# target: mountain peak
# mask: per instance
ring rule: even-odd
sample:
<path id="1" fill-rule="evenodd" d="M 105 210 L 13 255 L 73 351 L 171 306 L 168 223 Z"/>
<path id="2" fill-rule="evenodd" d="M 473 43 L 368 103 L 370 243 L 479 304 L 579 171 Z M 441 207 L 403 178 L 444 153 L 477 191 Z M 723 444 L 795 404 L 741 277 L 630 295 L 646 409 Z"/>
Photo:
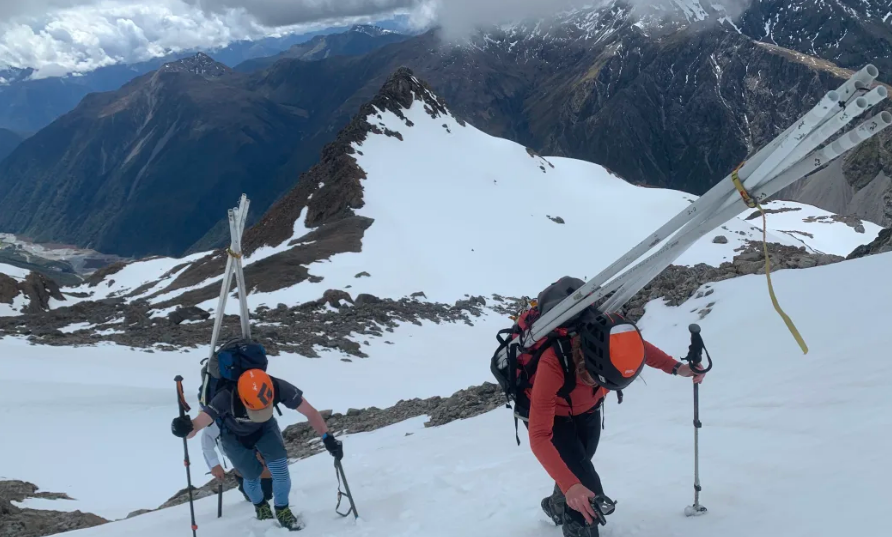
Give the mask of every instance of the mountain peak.
<path id="1" fill-rule="evenodd" d="M 415 124 L 403 113 L 418 100 L 427 114 L 434 119 L 451 115 L 444 100 L 437 96 L 426 82 L 416 77 L 411 69 L 401 66 L 387 80 L 375 96 L 362 106 L 347 126 L 341 130 L 336 139 L 323 148 L 320 162 L 301 175 L 295 188 L 276 202 L 258 223 L 246 231 L 243 245 L 246 253 L 250 254 L 263 245 L 277 246 L 292 236 L 294 225 L 306 208 L 305 225 L 309 228 L 320 228 L 340 222 L 342 226 L 367 227 L 370 223 L 356 217 L 353 210 L 364 206 L 362 181 L 367 176 L 354 157 L 357 152 L 353 145 L 361 146 L 371 134 L 380 134 L 402 140 L 402 135 L 387 128 L 380 120 L 382 113 L 391 112 L 410 128 Z M 464 126 L 464 121 L 456 119 L 457 123 Z"/>
<path id="2" fill-rule="evenodd" d="M 395 33 L 395 32 L 373 25 L 369 25 L 357 24 L 352 27 L 349 31 L 354 32 L 363 33 L 373 37 L 379 37 L 381 36 Z"/>
<path id="3" fill-rule="evenodd" d="M 217 78 L 232 72 L 230 68 L 218 62 L 203 52 L 200 52 L 195 55 L 165 64 L 158 70 L 162 72 L 187 72 L 208 78 Z"/>

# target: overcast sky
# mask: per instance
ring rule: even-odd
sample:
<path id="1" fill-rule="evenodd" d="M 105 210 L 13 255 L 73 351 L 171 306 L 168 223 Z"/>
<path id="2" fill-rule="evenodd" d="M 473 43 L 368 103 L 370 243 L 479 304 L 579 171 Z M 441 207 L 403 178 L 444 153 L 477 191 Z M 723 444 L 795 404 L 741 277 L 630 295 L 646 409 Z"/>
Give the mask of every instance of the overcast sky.
<path id="1" fill-rule="evenodd" d="M 222 46 L 234 41 L 387 18 L 395 12 L 408 13 L 413 24 L 422 29 L 435 21 L 455 37 L 480 25 L 533 16 L 542 16 L 579 5 L 598 3 L 606 0 L 0 0 L 0 66 L 33 67 L 41 70 L 41 76 L 52 76 L 70 72 L 87 71 L 112 63 L 141 61 L 176 50 Z M 639 4 L 668 0 L 630 0 Z M 713 2 L 746 2 L 750 0 L 709 0 Z"/>

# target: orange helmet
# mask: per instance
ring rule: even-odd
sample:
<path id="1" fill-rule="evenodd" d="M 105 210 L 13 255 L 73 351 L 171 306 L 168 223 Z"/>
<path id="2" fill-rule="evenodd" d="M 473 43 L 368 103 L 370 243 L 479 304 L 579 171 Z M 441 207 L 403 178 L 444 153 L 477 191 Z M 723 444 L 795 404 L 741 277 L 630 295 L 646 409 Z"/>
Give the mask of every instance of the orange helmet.
<path id="1" fill-rule="evenodd" d="M 273 416 L 274 388 L 272 380 L 267 373 L 259 369 L 252 369 L 243 373 L 238 380 L 237 389 L 239 396 L 247 411 L 249 419 L 254 422 L 261 423 L 268 421 Z"/>

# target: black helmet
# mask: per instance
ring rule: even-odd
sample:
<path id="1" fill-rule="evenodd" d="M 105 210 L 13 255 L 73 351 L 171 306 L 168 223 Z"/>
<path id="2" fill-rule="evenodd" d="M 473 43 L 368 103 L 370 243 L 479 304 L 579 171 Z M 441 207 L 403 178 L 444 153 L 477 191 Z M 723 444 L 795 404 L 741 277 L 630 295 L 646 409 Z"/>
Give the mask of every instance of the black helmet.
<path id="1" fill-rule="evenodd" d="M 636 325 L 620 314 L 613 313 L 607 314 L 601 312 L 594 306 L 589 306 L 565 325 L 579 337 L 587 370 L 598 384 L 609 390 L 620 390 L 631 384 L 641 372 L 645 363 L 644 341 Z M 538 297 L 538 307 L 542 316 L 585 284 L 581 279 L 565 276 L 541 292 Z"/>
<path id="2" fill-rule="evenodd" d="M 621 390 L 630 385 L 640 374 L 645 364 L 645 354 L 644 341 L 636 326 L 619 314 L 603 314 L 592 306 L 583 312 L 576 323 L 576 333 L 579 338 L 587 370 L 599 385 L 609 390 Z"/>

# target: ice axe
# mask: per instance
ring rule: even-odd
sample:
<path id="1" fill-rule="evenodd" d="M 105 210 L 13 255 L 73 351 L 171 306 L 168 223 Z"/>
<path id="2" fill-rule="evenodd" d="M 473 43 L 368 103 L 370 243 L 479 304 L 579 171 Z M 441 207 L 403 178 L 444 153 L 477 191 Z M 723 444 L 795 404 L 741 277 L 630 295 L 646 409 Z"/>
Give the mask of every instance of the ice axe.
<path id="1" fill-rule="evenodd" d="M 699 477 L 699 451 L 698 434 L 702 424 L 699 418 L 699 384 L 693 383 L 694 417 L 693 423 L 694 427 L 694 488 L 695 492 L 693 505 L 686 506 L 684 511 L 686 516 L 699 516 L 707 513 L 707 508 L 699 503 L 699 496 L 702 489 Z M 700 325 L 692 324 L 688 327 L 691 334 L 691 342 L 688 355 L 681 360 L 689 363 L 692 372 L 696 374 L 704 374 L 712 369 L 713 364 L 702 338 Z M 701 367 L 702 355 L 705 350 L 708 364 L 705 369 Z"/>
<path id="2" fill-rule="evenodd" d="M 336 459 L 334 464 L 338 481 L 338 499 L 335 511 L 342 517 L 346 517 L 353 513 L 355 520 L 359 517 L 344 471 L 340 460 Z M 347 498 L 351 508 L 345 513 L 341 513 L 339 510 L 343 496 Z M 346 492 L 341 491 L 341 485 L 342 481 Z"/>

